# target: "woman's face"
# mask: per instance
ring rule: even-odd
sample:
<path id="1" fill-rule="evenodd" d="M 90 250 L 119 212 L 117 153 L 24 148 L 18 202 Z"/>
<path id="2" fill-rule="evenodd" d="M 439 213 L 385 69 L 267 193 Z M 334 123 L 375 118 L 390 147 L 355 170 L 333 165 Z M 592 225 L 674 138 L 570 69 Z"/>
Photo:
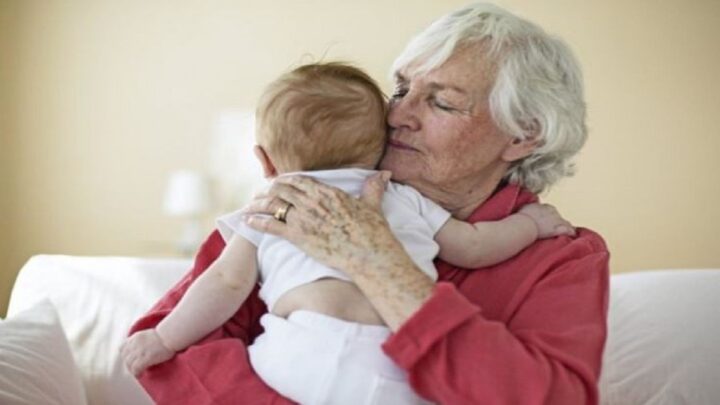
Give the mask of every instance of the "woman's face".
<path id="1" fill-rule="evenodd" d="M 494 189 L 509 166 L 502 158 L 502 153 L 511 140 L 498 129 L 491 118 L 488 101 L 493 79 L 485 74 L 487 70 L 482 60 L 462 48 L 438 68 L 427 73 L 417 74 L 406 70 L 397 72 L 395 92 L 391 101 L 388 122 L 390 129 L 387 151 L 379 167 L 393 172 L 393 179 L 413 186 L 429 197 L 444 205 L 441 196 L 472 192 L 479 187 Z"/>

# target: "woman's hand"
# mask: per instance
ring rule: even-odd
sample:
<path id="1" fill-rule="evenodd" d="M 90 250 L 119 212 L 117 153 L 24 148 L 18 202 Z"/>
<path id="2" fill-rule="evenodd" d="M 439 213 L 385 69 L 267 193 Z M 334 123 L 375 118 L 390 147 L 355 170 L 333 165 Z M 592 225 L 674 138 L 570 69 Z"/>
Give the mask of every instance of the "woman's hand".
<path id="1" fill-rule="evenodd" d="M 348 273 L 351 277 L 374 261 L 387 260 L 387 256 L 403 254 L 404 250 L 392 233 L 382 213 L 381 203 L 386 184 L 390 176 L 390 172 L 379 172 L 367 179 L 361 198 L 355 198 L 336 188 L 304 176 L 277 177 L 268 191 L 258 196 L 243 209 L 244 213 L 249 214 L 248 225 L 257 230 L 283 237 L 297 246 L 307 254 L 324 264 Z M 287 210 L 284 222 L 271 216 L 277 212 L 286 207 L 291 204 Z M 266 214 L 270 216 L 257 216 L 253 214 Z"/>
<path id="2" fill-rule="evenodd" d="M 247 222 L 252 228 L 288 239 L 307 254 L 324 264 L 342 271 L 350 277 L 365 295 L 390 329 L 394 331 L 420 308 L 431 294 L 435 283 L 416 266 L 401 244 L 394 236 L 381 211 L 381 201 L 390 173 L 381 171 L 367 180 L 360 198 L 354 198 L 336 188 L 325 185 L 307 177 L 299 176 L 277 178 L 267 193 L 259 196 L 244 209 L 247 214 L 265 214 L 272 215 L 286 207 L 289 202 L 292 206 L 286 213 L 284 222 L 269 216 L 251 216 Z"/>

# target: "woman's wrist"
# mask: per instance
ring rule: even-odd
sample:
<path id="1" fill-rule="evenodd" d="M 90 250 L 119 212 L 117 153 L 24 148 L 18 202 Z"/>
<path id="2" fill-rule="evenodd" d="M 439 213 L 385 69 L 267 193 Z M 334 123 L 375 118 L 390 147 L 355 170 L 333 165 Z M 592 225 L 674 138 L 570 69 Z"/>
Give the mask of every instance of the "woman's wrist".
<path id="1" fill-rule="evenodd" d="M 420 308 L 431 295 L 435 282 L 423 272 L 417 266 L 398 242 L 399 251 L 394 248 L 389 248 L 383 253 L 376 255 L 351 276 L 356 284 L 362 291 L 391 330 L 395 331 Z"/>

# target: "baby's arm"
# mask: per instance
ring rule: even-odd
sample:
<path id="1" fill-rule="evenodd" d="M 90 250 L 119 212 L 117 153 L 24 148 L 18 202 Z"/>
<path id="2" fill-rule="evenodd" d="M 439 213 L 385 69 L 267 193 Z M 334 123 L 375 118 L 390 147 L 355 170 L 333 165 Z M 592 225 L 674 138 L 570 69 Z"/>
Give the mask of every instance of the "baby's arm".
<path id="1" fill-rule="evenodd" d="M 556 236 L 564 234 L 574 235 L 575 231 L 571 225 L 558 214 L 554 207 L 546 204 L 531 204 L 525 206 L 517 213 L 498 221 L 470 223 L 460 221 L 452 218 L 445 223 L 436 234 L 435 239 L 440 246 L 439 256 L 444 260 L 457 266 L 467 268 L 474 268 L 483 267 L 499 263 L 512 257 L 538 239 Z"/>
<path id="2" fill-rule="evenodd" d="M 171 359 L 175 352 L 184 349 L 221 325 L 234 314 L 237 309 L 244 301 L 252 290 L 257 280 L 256 257 L 256 247 L 242 236 L 234 235 L 220 256 L 191 286 L 173 311 L 154 329 L 144 330 L 132 335 L 123 346 L 121 353 L 129 369 L 135 375 L 139 375 L 145 368 Z"/>

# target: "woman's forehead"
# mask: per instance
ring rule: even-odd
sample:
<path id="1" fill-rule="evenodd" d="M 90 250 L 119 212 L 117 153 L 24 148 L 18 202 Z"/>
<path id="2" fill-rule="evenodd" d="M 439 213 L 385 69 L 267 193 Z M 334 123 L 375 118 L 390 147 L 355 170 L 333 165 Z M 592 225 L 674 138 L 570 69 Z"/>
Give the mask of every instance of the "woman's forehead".
<path id="1" fill-rule="evenodd" d="M 474 98 L 483 95 L 488 95 L 492 85 L 492 79 L 477 64 L 464 60 L 459 59 L 455 60 L 451 59 L 446 63 L 435 69 L 425 72 L 406 69 L 395 73 L 395 83 L 399 86 L 410 86 L 419 90 L 430 92 L 450 91 L 457 94 Z"/>

